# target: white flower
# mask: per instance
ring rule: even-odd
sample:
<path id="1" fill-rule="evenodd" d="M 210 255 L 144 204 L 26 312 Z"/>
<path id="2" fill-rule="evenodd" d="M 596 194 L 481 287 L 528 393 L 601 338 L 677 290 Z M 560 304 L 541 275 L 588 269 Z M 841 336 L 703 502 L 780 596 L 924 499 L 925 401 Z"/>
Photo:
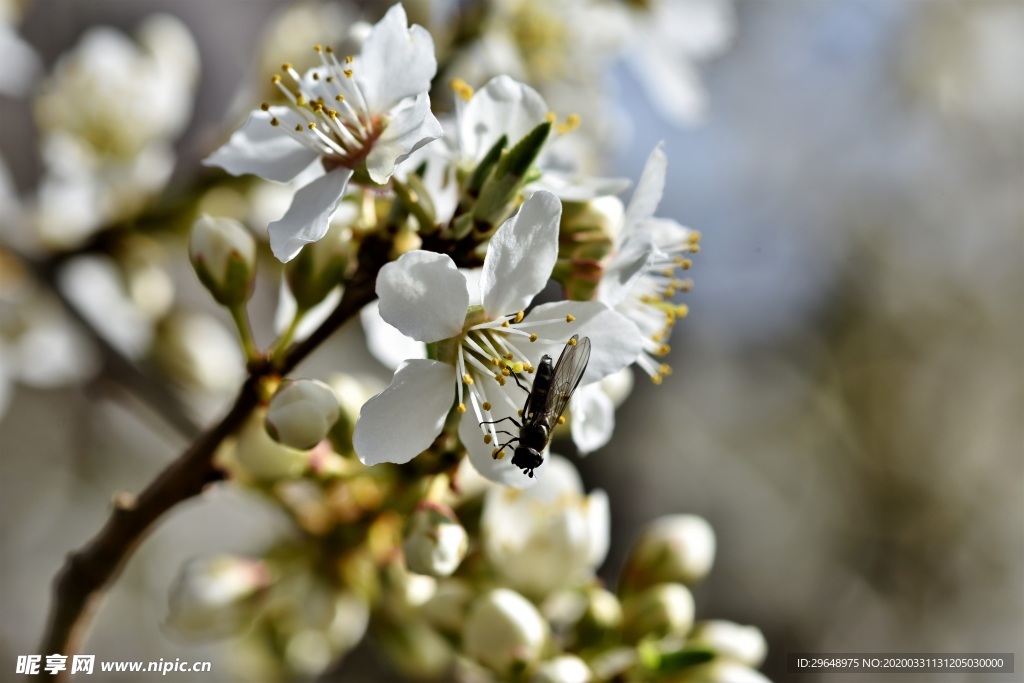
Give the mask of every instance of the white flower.
<path id="1" fill-rule="evenodd" d="M 137 213 L 150 195 L 162 188 L 169 178 L 174 165 L 173 137 L 182 131 L 191 116 L 193 90 L 198 74 L 198 52 L 186 26 L 170 15 L 155 15 L 140 25 L 137 44 L 111 28 L 93 28 L 84 35 L 76 48 L 60 58 L 51 77 L 44 82 L 34 106 L 41 133 L 43 158 L 48 169 L 37 196 L 37 225 L 44 242 L 72 246 L 105 222 L 124 219 Z"/>
<path id="2" fill-rule="evenodd" d="M 390 178 L 396 165 L 425 143 L 442 136 L 440 125 L 431 113 L 428 92 L 436 67 L 431 36 L 420 26 L 409 27 L 403 7 L 395 4 L 372 29 L 359 55 L 339 60 L 330 48 L 317 48 L 322 64 L 302 76 L 286 63 L 283 68 L 297 92 L 286 86 L 280 75 L 273 77 L 291 106 L 267 106 L 252 113 L 246 123 L 205 162 L 237 175 L 250 173 L 279 182 L 287 182 L 318 161 L 326 173 L 298 190 L 287 213 L 268 227 L 272 251 L 282 262 L 292 259 L 305 244 L 322 238 L 355 170 L 364 166 L 372 182 L 384 185 Z"/>
<path id="3" fill-rule="evenodd" d="M 702 117 L 706 108 L 706 94 L 695 63 L 715 57 L 731 46 L 735 28 L 734 11 L 730 0 L 654 0 L 633 13 L 636 29 L 628 60 L 636 77 L 644 88 L 659 114 L 669 123 L 678 126 L 694 123 Z"/>
<path id="4" fill-rule="evenodd" d="M 266 426 L 269 434 L 279 443 L 302 450 L 311 449 L 326 437 L 328 432 L 339 416 L 339 404 L 333 389 L 322 382 L 315 380 L 302 379 L 283 383 L 274 395 L 269 404 L 266 415 Z"/>
<path id="5" fill-rule="evenodd" d="M 541 597 L 560 589 L 578 586 L 590 579 L 607 554 L 610 535 L 610 515 L 607 495 L 601 489 L 584 496 L 582 481 L 571 462 L 557 455 L 548 457 L 547 472 L 543 480 L 526 491 L 494 487 L 486 495 L 481 521 L 485 552 L 495 570 L 505 583 L 527 595 Z"/>
<path id="6" fill-rule="evenodd" d="M 597 299 L 623 314 L 635 324 L 643 336 L 644 351 L 635 361 L 658 384 L 672 369 L 655 358 L 668 353 L 667 339 L 676 320 L 687 315 L 688 309 L 685 304 L 676 304 L 670 300 L 677 291 L 688 291 L 693 283 L 676 278 L 676 269 L 688 269 L 691 262 L 683 254 L 698 252 L 700 235 L 671 220 L 653 216 L 664 190 L 667 159 L 660 144 L 652 151 L 623 218 L 623 226 L 616 238 L 614 253 L 598 288 Z"/>
<path id="7" fill-rule="evenodd" d="M 178 633 L 191 638 L 202 639 L 222 637 L 233 634 L 252 621 L 261 592 L 270 585 L 270 573 L 262 561 L 234 555 L 220 555 L 191 561 L 185 565 L 171 590 L 167 624 Z"/>
<path id="8" fill-rule="evenodd" d="M 411 250 L 381 270 L 377 283 L 381 317 L 408 337 L 435 345 L 437 360 L 409 360 L 397 369 L 389 387 L 364 405 L 354 436 L 355 449 L 363 463 L 407 462 L 428 447 L 440 431 L 454 403 L 463 414 L 459 433 L 477 470 L 491 480 L 522 488 L 530 483 L 498 446 L 501 424 L 482 427 L 478 424 L 515 417 L 526 396 L 508 377 L 526 375 L 539 364 L 543 353 L 556 358 L 573 334 L 591 337 L 592 352 L 583 383 L 595 381 L 633 361 L 641 348 L 639 336 L 627 319 L 596 302 L 561 302 L 538 305 L 528 316 L 522 312 L 547 282 L 557 255 L 560 202 L 550 193 L 538 192 L 525 201 L 518 213 L 503 224 L 489 241 L 480 282 L 480 306 L 471 307 L 468 281 L 447 255 Z"/>
<path id="9" fill-rule="evenodd" d="M 514 664 L 536 662 L 540 657 L 547 635 L 547 624 L 532 603 L 511 589 L 498 588 L 482 595 L 470 606 L 462 631 L 462 642 L 464 653 L 501 674 L 506 674 Z"/>

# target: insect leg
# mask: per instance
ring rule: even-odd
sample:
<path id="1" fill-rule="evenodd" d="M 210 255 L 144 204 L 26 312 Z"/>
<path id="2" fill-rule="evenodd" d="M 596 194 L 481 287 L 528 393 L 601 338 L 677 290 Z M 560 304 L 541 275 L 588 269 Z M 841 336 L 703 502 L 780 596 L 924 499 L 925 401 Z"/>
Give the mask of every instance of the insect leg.
<path id="1" fill-rule="evenodd" d="M 510 375 L 514 380 L 518 387 L 524 391 L 529 395 L 531 393 L 530 390 L 525 387 L 521 382 L 517 374 L 518 373 L 510 373 Z"/>
<path id="2" fill-rule="evenodd" d="M 498 420 L 492 421 L 488 421 L 480 422 L 479 425 L 490 424 L 497 424 L 506 420 L 509 420 L 519 428 L 522 428 L 522 426 L 514 417 L 508 416 Z"/>

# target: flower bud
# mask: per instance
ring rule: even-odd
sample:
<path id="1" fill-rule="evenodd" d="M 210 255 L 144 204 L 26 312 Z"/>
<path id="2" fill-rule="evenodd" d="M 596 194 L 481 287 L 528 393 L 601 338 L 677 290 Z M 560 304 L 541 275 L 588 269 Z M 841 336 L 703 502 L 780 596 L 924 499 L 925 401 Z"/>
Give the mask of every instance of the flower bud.
<path id="1" fill-rule="evenodd" d="M 657 585 L 626 598 L 623 602 L 623 638 L 631 644 L 650 637 L 659 638 L 671 635 L 685 635 L 693 625 L 695 606 L 689 590 L 683 584 L 667 583 Z"/>
<path id="2" fill-rule="evenodd" d="M 482 595 L 471 605 L 462 629 L 462 641 L 465 654 L 475 659 L 500 674 L 507 674 L 516 666 L 529 665 L 539 660 L 547 635 L 547 625 L 534 605 L 519 594 L 509 589 L 499 588 Z"/>
<path id="3" fill-rule="evenodd" d="M 262 561 L 234 555 L 221 555 L 192 561 L 185 565 L 171 589 L 167 625 L 182 635 L 196 640 L 224 637 L 235 633 L 252 620 L 261 593 L 270 583 L 270 573 Z"/>
<path id="4" fill-rule="evenodd" d="M 216 218 L 203 214 L 193 223 L 189 244 L 190 259 L 200 280 L 218 302 L 226 307 L 235 307 L 245 302 L 252 293 L 255 272 L 256 244 L 252 235 L 237 221 L 227 218 Z"/>
<path id="5" fill-rule="evenodd" d="M 657 519 L 644 529 L 629 554 L 620 582 L 620 593 L 624 594 L 641 590 L 658 583 L 679 582 L 691 585 L 701 580 L 710 570 L 715 556 L 715 535 L 709 524 L 702 518 L 692 515 L 672 515 Z"/>
<path id="6" fill-rule="evenodd" d="M 294 449 L 276 442 L 268 434 L 264 425 L 264 413 L 258 409 L 241 429 L 236 443 L 234 461 L 241 467 L 243 476 L 247 476 L 259 481 L 272 481 L 301 475 L 309 465 L 311 452 Z"/>
<path id="7" fill-rule="evenodd" d="M 375 639 L 384 651 L 390 664 L 407 677 L 414 680 L 446 680 L 450 678 L 446 675 L 453 665 L 453 653 L 451 645 L 437 632 L 421 621 L 417 620 L 408 620 L 403 622 L 382 625 L 375 633 Z"/>
<path id="8" fill-rule="evenodd" d="M 194 311 L 175 310 L 159 322 L 152 350 L 157 363 L 166 374 L 188 388 L 212 394 L 220 394 L 235 390 L 245 375 L 245 362 L 238 343 L 237 336 L 225 327 L 219 320 L 208 314 Z"/>
<path id="9" fill-rule="evenodd" d="M 473 220 L 478 224 L 483 223 L 496 229 L 509 214 L 525 177 L 544 146 L 551 129 L 551 124 L 546 122 L 537 126 L 513 147 L 502 153 L 492 172 L 482 187 L 472 213 Z"/>
<path id="10" fill-rule="evenodd" d="M 598 198 L 584 203 L 576 202 L 565 202 L 560 224 L 558 260 L 552 274 L 553 278 L 561 284 L 570 300 L 585 301 L 593 299 L 603 271 L 602 262 L 611 252 L 616 235 L 621 231 L 625 211 L 621 200 L 613 196 Z"/>
<path id="11" fill-rule="evenodd" d="M 302 450 L 311 449 L 324 439 L 339 415 L 339 407 L 337 399 L 332 389 L 321 381 L 302 379 L 283 382 L 271 400 L 266 415 L 266 428 L 269 435 L 278 443 Z"/>
<path id="12" fill-rule="evenodd" d="M 755 668 L 763 664 L 767 651 L 767 643 L 761 631 L 753 626 L 744 626 L 724 620 L 714 620 L 697 623 L 687 642 L 688 646 L 705 648 L 714 652 L 719 656 Z"/>
<path id="13" fill-rule="evenodd" d="M 621 626 L 622 620 L 622 608 L 616 596 L 612 593 L 600 587 L 592 587 L 587 590 L 585 609 L 572 630 L 574 647 L 578 649 L 590 646 L 599 646 L 611 640 Z"/>
<path id="14" fill-rule="evenodd" d="M 468 535 L 452 511 L 445 506 L 425 502 L 419 504 L 411 516 L 403 545 L 406 563 L 410 572 L 437 577 L 449 576 L 458 568 L 468 549 Z"/>
<path id="15" fill-rule="evenodd" d="M 472 585 L 463 579 L 453 578 L 439 582 L 433 596 L 420 608 L 420 615 L 433 627 L 444 632 L 458 634 L 461 629 L 469 604 L 475 596 L 475 591 Z"/>
<path id="16" fill-rule="evenodd" d="M 542 663 L 537 672 L 531 680 L 532 683 L 589 683 L 593 677 L 591 671 L 583 660 L 574 655 L 563 655 Z"/>
<path id="17" fill-rule="evenodd" d="M 354 244 L 351 238 L 351 231 L 347 226 L 335 220 L 331 224 L 324 238 L 305 246 L 293 260 L 286 265 L 286 280 L 300 310 L 309 310 L 321 302 L 336 287 L 342 284 L 350 264 L 354 259 Z"/>

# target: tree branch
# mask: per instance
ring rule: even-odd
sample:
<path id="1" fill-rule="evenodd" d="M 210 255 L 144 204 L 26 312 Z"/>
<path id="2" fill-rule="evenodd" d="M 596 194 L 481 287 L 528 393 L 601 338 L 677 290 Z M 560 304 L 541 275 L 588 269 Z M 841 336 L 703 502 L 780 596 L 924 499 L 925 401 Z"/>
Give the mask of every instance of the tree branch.
<path id="1" fill-rule="evenodd" d="M 70 554 L 55 580 L 53 601 L 46 631 L 40 647 L 42 653 L 71 655 L 78 652 L 95 611 L 107 586 L 114 580 L 149 529 L 163 514 L 179 503 L 202 492 L 205 486 L 220 479 L 222 475 L 213 464 L 213 456 L 223 440 L 241 426 L 260 401 L 260 386 L 263 379 L 278 372 L 284 374 L 293 369 L 345 322 L 373 299 L 377 272 L 386 259 L 388 244 L 373 240 L 365 243 L 360 251 L 360 266 L 346 287 L 341 302 L 326 321 L 306 340 L 292 348 L 278 369 L 267 363 L 252 369 L 229 412 L 220 422 L 205 432 L 135 498 L 124 495 L 115 500 L 114 510 L 101 530 L 81 549 Z M 62 681 L 67 674 L 66 670 L 53 677 Z"/>

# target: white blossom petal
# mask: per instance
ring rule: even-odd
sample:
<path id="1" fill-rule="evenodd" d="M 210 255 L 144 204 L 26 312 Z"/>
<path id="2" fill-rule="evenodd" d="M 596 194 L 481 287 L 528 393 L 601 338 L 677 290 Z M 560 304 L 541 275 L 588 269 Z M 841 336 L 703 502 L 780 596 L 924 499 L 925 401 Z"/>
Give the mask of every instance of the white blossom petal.
<path id="1" fill-rule="evenodd" d="M 587 498 L 586 504 L 587 508 L 587 522 L 589 529 L 588 538 L 590 545 L 588 556 L 588 560 L 591 566 L 598 567 L 605 561 L 610 545 L 610 529 L 611 525 L 609 500 L 607 495 L 602 489 L 593 491 Z"/>
<path id="2" fill-rule="evenodd" d="M 611 307 L 615 306 L 627 296 L 655 254 L 655 250 L 650 237 L 645 234 L 639 235 L 633 234 L 626 237 L 620 245 L 611 262 L 604 272 L 598 287 L 597 300 Z"/>
<path id="3" fill-rule="evenodd" d="M 574 318 L 573 322 L 565 324 L 560 336 L 551 343 L 545 344 L 543 338 L 537 342 L 546 353 L 557 358 L 567 340 L 574 334 L 591 338 L 591 356 L 581 384 L 588 384 L 599 380 L 634 362 L 643 350 L 642 334 L 631 320 L 601 303 L 564 301 L 539 305 L 517 327 L 527 332 L 532 331 L 534 322 L 563 319 L 570 314 Z M 538 326 L 536 330 L 551 339 L 550 326 Z"/>
<path id="4" fill-rule="evenodd" d="M 432 37 L 425 29 L 417 25 L 409 27 L 406 13 L 401 4 L 395 4 L 373 28 L 363 44 L 361 54 L 354 59 L 353 70 L 371 112 L 385 112 L 405 98 L 427 92 L 437 69 L 437 65 Z"/>
<path id="5" fill-rule="evenodd" d="M 405 252 L 397 261 L 385 265 L 377 276 L 376 291 L 380 300 L 379 309 L 382 318 L 406 336 L 427 343 L 456 336 L 462 332 L 468 307 L 469 295 L 465 279 L 448 255 L 418 250 Z"/>
<path id="6" fill-rule="evenodd" d="M 393 326 L 383 320 L 379 312 L 379 301 L 373 301 L 360 311 L 360 319 L 366 338 L 368 350 L 379 362 L 393 370 L 406 360 L 411 359 L 421 359 L 426 357 L 426 348 L 424 344 L 403 334 Z"/>
<path id="7" fill-rule="evenodd" d="M 571 414 L 570 427 L 573 440 L 581 455 L 586 455 L 603 447 L 609 442 L 613 434 L 615 422 L 614 403 L 602 388 L 601 383 L 596 382 L 578 388 L 571 400 Z"/>
<path id="8" fill-rule="evenodd" d="M 339 167 L 310 183 L 297 192 L 288 210 L 282 218 L 270 224 L 268 230 L 272 252 L 281 262 L 287 262 L 296 256 L 304 245 L 321 239 L 327 232 L 331 218 L 338 208 L 348 183 L 353 173 L 351 169 Z"/>
<path id="9" fill-rule="evenodd" d="M 429 447 L 442 428 L 446 417 L 452 406 L 455 393 L 454 367 L 439 361 L 414 359 L 405 363 L 396 371 L 390 384 L 384 391 L 369 399 L 362 407 L 353 436 L 353 444 L 357 455 L 364 464 L 371 465 L 387 462 L 404 464 Z"/>
<path id="10" fill-rule="evenodd" d="M 459 145 L 463 158 L 478 162 L 502 135 L 508 135 L 508 146 L 513 146 L 538 125 L 545 121 L 550 107 L 536 90 L 505 75 L 501 75 L 490 80 L 484 87 L 477 91 L 463 109 L 459 130 Z"/>
<path id="11" fill-rule="evenodd" d="M 396 166 L 426 144 L 442 136 L 443 132 L 440 124 L 431 112 L 429 98 L 425 92 L 412 99 L 409 99 L 393 112 L 393 116 L 384 131 L 374 144 L 366 160 L 367 171 L 374 182 L 384 184 L 389 180 Z"/>
<path id="12" fill-rule="evenodd" d="M 483 443 L 483 436 L 473 411 L 467 411 L 460 422 L 459 429 L 459 436 L 468 453 L 469 460 L 478 473 L 489 480 L 502 485 L 518 489 L 524 489 L 532 487 L 543 478 L 549 458 L 545 457 L 543 462 L 535 469 L 533 478 L 526 475 L 523 470 L 511 463 L 513 454 L 512 449 L 507 449 L 503 458 L 496 461 L 492 456 L 493 446 Z M 511 430 L 514 434 L 516 429 L 513 425 Z"/>
<path id="13" fill-rule="evenodd" d="M 550 277 L 558 255 L 558 239 L 561 204 L 557 197 L 547 192 L 537 192 L 525 201 L 517 214 L 507 220 L 495 233 L 488 244 L 481 282 L 481 294 L 485 312 L 492 318 L 525 309 L 536 294 L 542 290 Z"/>
<path id="14" fill-rule="evenodd" d="M 318 159 L 318 154 L 289 135 L 285 127 L 293 127 L 298 120 L 298 114 L 288 107 L 273 107 L 267 112 L 259 110 L 252 112 L 243 126 L 233 133 L 229 141 L 204 160 L 204 165 L 220 167 L 232 175 L 254 174 L 269 180 L 280 182 L 289 182 Z M 270 122 L 273 117 L 277 117 L 281 123 L 274 127 Z"/>
<path id="15" fill-rule="evenodd" d="M 638 226 L 653 216 L 663 195 L 667 165 L 667 157 L 663 150 L 663 143 L 659 143 L 651 153 L 642 173 L 633 195 L 626 210 L 625 225 L 630 226 Z"/>

